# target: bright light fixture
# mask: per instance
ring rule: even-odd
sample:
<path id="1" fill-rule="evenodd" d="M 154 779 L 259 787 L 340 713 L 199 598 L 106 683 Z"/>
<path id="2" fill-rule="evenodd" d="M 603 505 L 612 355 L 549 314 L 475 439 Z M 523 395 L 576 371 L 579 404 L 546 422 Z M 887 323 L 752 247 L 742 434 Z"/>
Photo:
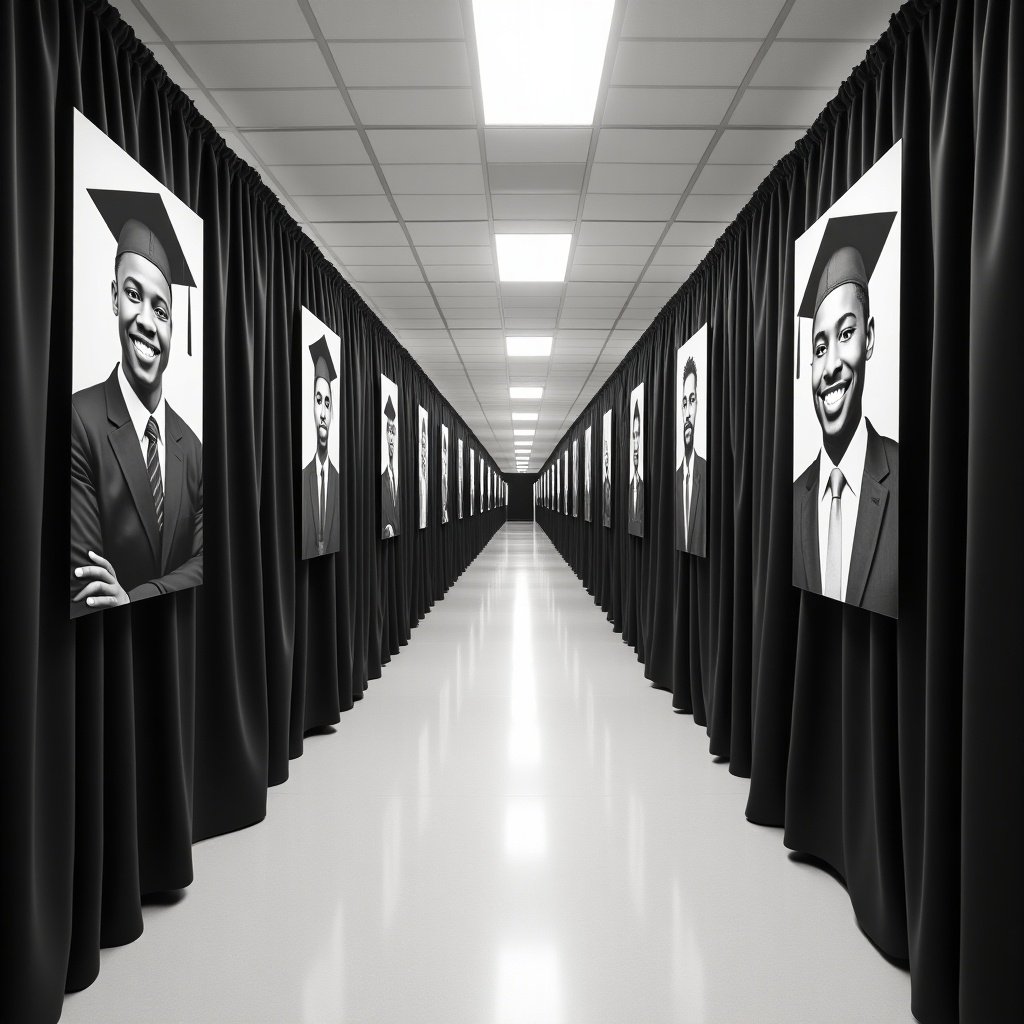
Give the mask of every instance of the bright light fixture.
<path id="1" fill-rule="evenodd" d="M 527 421 L 537 421 L 539 417 L 539 414 L 535 412 L 513 412 L 511 415 L 512 420 Z"/>
<path id="2" fill-rule="evenodd" d="M 516 436 L 528 436 L 532 437 L 535 433 L 535 430 L 531 428 L 530 429 L 522 428 L 517 428 L 512 432 Z"/>
<path id="3" fill-rule="evenodd" d="M 506 338 L 507 348 L 507 356 L 512 357 L 546 357 L 550 355 L 553 339 L 552 337 L 539 337 L 511 336 Z"/>
<path id="4" fill-rule="evenodd" d="M 543 394 L 543 387 L 537 386 L 511 386 L 509 389 L 510 399 L 517 400 L 539 400 Z"/>
<path id="5" fill-rule="evenodd" d="M 593 122 L 615 0 L 472 0 L 486 124 L 545 125 L 589 125 Z"/>
<path id="6" fill-rule="evenodd" d="M 564 282 L 572 234 L 495 234 L 499 279 L 503 282 Z"/>

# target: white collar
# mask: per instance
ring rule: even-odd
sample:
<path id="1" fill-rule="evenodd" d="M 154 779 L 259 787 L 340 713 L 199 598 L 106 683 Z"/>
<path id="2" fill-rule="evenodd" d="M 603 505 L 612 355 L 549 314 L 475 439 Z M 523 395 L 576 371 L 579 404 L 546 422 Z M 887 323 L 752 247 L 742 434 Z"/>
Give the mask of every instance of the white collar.
<path id="1" fill-rule="evenodd" d="M 863 475 L 866 458 L 866 450 L 868 439 L 866 417 L 862 414 L 859 424 L 851 441 L 838 466 L 834 465 L 822 446 L 819 467 L 818 496 L 819 502 L 823 499 L 828 488 L 829 477 L 833 468 L 839 468 L 845 480 L 845 487 L 849 488 L 852 494 L 858 495 Z"/>
<path id="2" fill-rule="evenodd" d="M 143 404 L 128 381 L 122 367 L 119 362 L 117 373 L 118 383 L 137 437 L 142 443 L 151 414 L 155 419 L 159 430 L 159 439 L 161 443 L 166 443 L 165 421 L 166 402 L 162 394 L 157 407 L 152 414 Z"/>

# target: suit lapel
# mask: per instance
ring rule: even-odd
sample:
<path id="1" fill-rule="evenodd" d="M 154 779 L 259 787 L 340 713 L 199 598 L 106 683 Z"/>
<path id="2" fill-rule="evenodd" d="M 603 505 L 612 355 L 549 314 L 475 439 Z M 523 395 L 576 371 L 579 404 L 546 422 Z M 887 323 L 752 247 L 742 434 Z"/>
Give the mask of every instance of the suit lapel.
<path id="1" fill-rule="evenodd" d="M 329 460 L 325 477 L 325 486 L 327 487 L 326 506 L 326 520 L 324 525 L 323 540 L 325 547 L 325 551 L 330 542 L 330 538 L 335 516 L 338 499 L 337 486 L 331 486 L 331 468 Z"/>
<path id="2" fill-rule="evenodd" d="M 108 419 L 117 428 L 107 435 L 131 494 L 148 540 L 154 561 L 158 562 L 160 558 L 160 541 L 153 496 L 140 445 L 119 388 L 115 371 L 105 383 L 105 391 Z"/>
<path id="3" fill-rule="evenodd" d="M 801 545 L 807 588 L 817 594 L 822 592 L 818 546 L 818 534 L 817 483 L 819 475 L 819 462 L 821 457 L 820 452 L 813 465 L 813 471 L 810 475 L 809 482 L 802 499 L 801 520 Z"/>
<path id="4" fill-rule="evenodd" d="M 180 435 L 176 436 L 173 432 L 167 441 L 165 462 L 166 476 L 164 483 L 164 527 L 162 537 L 162 554 L 161 571 L 166 573 L 180 509 L 183 474 L 183 459 L 180 443 Z"/>
<path id="5" fill-rule="evenodd" d="M 890 472 L 881 439 L 868 422 L 868 439 L 861 493 L 851 555 L 845 602 L 859 606 L 862 601 L 889 495 L 888 488 L 882 483 Z"/>
<path id="6" fill-rule="evenodd" d="M 696 452 L 693 456 L 694 463 L 692 476 L 689 507 L 687 511 L 687 523 L 686 546 L 687 550 L 691 549 L 696 517 L 696 511 L 699 506 L 700 491 L 703 485 L 703 475 L 697 472 L 698 466 Z"/>
<path id="7" fill-rule="evenodd" d="M 312 524 L 312 534 L 314 541 L 318 538 L 319 522 L 319 495 L 316 476 L 316 456 L 311 464 L 311 470 L 307 475 L 308 505 L 311 510 Z"/>

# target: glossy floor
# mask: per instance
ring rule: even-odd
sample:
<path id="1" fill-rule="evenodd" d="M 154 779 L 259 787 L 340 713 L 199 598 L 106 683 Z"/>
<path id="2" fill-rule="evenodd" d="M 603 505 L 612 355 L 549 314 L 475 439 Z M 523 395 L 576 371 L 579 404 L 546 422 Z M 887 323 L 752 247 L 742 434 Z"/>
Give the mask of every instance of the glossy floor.
<path id="1" fill-rule="evenodd" d="M 266 822 L 196 846 L 194 883 L 176 906 L 146 908 L 146 932 L 137 943 L 104 952 L 99 981 L 65 1001 L 66 1022 L 314 1022 L 318 1024 L 572 1024 L 911 1022 L 908 975 L 884 961 L 857 929 L 846 892 L 826 873 L 788 859 L 779 831 L 745 823 L 746 784 L 709 758 L 704 730 L 671 711 L 668 694 L 650 689 L 636 660 L 540 531 L 518 523 L 502 529 L 333 734 L 311 738 L 288 783 L 271 791 Z"/>

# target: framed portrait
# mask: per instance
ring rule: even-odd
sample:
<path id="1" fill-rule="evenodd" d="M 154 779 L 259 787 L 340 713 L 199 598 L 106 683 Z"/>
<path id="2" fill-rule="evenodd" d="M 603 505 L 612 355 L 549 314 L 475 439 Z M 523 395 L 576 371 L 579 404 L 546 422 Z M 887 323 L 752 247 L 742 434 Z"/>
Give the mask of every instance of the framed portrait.
<path id="1" fill-rule="evenodd" d="M 340 364 L 340 337 L 308 309 L 300 307 L 299 401 L 296 406 L 297 430 L 301 440 L 300 462 L 297 469 L 300 493 L 300 555 L 304 560 L 340 551 L 339 474 L 339 432 L 341 424 L 337 409 L 340 387 L 337 368 Z"/>
<path id="2" fill-rule="evenodd" d="M 900 298 L 902 144 L 898 141 L 794 243 L 795 355 L 793 401 L 793 584 L 798 588 L 894 618 L 898 617 Z"/>
<path id="3" fill-rule="evenodd" d="M 203 220 L 77 110 L 73 112 L 72 307 L 69 614 L 71 618 L 203 584 Z"/>
<path id="4" fill-rule="evenodd" d="M 602 489 L 602 519 L 604 527 L 610 528 L 612 524 L 612 409 L 607 409 L 602 416 L 602 454 L 601 467 Z"/>
<path id="5" fill-rule="evenodd" d="M 644 383 L 642 382 L 631 392 L 628 410 L 630 429 L 630 445 L 629 476 L 627 502 L 628 530 L 630 535 L 643 538 L 644 532 Z"/>
<path id="6" fill-rule="evenodd" d="M 464 477 L 464 441 L 460 436 L 457 440 L 457 517 L 460 521 L 463 517 L 463 499 Z"/>
<path id="7" fill-rule="evenodd" d="M 476 466 L 472 447 L 470 447 L 468 453 L 469 483 L 469 513 L 471 517 L 475 511 L 475 502 L 476 498 L 475 481 Z"/>
<path id="8" fill-rule="evenodd" d="M 398 536 L 400 529 L 399 401 L 396 383 L 382 373 L 380 383 L 380 441 L 381 463 L 381 539 L 388 539 Z"/>
<path id="9" fill-rule="evenodd" d="M 449 493 L 448 489 L 449 469 L 449 431 L 447 425 L 442 424 L 440 429 L 441 441 L 440 476 L 440 487 L 441 521 L 442 525 L 447 525 L 449 521 Z"/>
<path id="10" fill-rule="evenodd" d="M 418 529 L 425 529 L 428 521 L 429 474 L 429 417 L 426 409 L 418 405 L 418 433 L 417 456 L 418 494 Z"/>
<path id="11" fill-rule="evenodd" d="M 570 493 L 569 495 L 570 483 L 569 471 L 570 467 L 569 461 L 570 455 L 568 446 L 564 452 L 563 461 L 563 503 L 562 512 L 566 515 L 570 515 Z"/>
<path id="12" fill-rule="evenodd" d="M 585 430 L 584 437 L 584 463 L 583 486 L 584 497 L 583 501 L 584 507 L 584 521 L 590 523 L 592 520 L 592 427 L 588 426 Z"/>
<path id="13" fill-rule="evenodd" d="M 707 549 L 707 397 L 708 329 L 706 323 L 676 351 L 675 416 L 675 482 L 674 493 L 675 545 L 677 550 L 705 558 Z"/>
<path id="14" fill-rule="evenodd" d="M 579 439 L 575 438 L 572 444 L 572 514 L 574 518 L 578 518 L 579 514 Z"/>
<path id="15" fill-rule="evenodd" d="M 479 510 L 482 514 L 485 509 L 484 482 L 484 459 L 481 454 L 479 457 L 479 481 L 480 487 L 479 491 L 480 503 Z"/>

